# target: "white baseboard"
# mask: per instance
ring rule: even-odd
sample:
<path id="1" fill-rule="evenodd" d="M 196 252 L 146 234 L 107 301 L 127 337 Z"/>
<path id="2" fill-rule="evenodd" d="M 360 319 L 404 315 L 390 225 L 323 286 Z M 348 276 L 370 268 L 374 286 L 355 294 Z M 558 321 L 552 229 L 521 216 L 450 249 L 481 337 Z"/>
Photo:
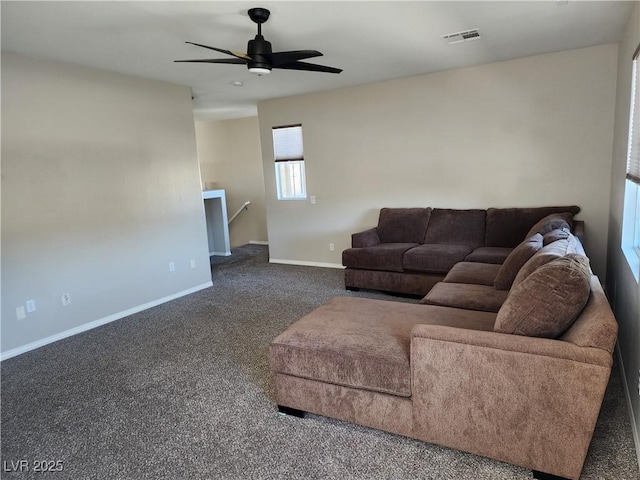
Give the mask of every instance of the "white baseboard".
<path id="1" fill-rule="evenodd" d="M 223 252 L 209 252 L 209 256 L 229 256 L 231 255 L 231 251 L 227 251 Z"/>
<path id="2" fill-rule="evenodd" d="M 630 414 L 630 418 L 636 453 L 638 464 L 640 470 L 640 435 L 636 427 L 636 423 L 631 398 L 629 386 L 627 383 L 622 355 L 618 346 L 616 346 L 617 354 L 621 370 L 622 379 L 625 393 Z"/>
<path id="3" fill-rule="evenodd" d="M 269 242 L 267 241 L 251 240 L 250 239 L 249 244 L 262 245 L 268 246 Z"/>
<path id="4" fill-rule="evenodd" d="M 208 282 L 176 293 L 108 316 L 73 328 L 62 332 L 10 350 L 0 354 L 0 361 L 2 361 L 38 348 L 57 341 L 92 329 L 150 308 L 204 289 L 213 286 L 212 280 Z"/>
<path id="5" fill-rule="evenodd" d="M 346 268 L 340 264 L 319 262 L 303 261 L 294 260 L 278 259 L 270 258 L 269 261 L 270 263 L 291 265 L 306 266 L 320 267 L 329 268 L 342 269 Z"/>

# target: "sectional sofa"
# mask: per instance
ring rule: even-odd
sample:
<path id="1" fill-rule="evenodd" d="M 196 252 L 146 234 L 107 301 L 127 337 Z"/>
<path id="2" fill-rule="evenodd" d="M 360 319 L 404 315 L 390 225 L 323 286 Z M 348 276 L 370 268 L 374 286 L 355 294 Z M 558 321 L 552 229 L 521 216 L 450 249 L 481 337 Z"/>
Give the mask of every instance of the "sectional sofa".
<path id="1" fill-rule="evenodd" d="M 364 288 L 413 295 L 425 295 L 436 283 L 441 281 L 455 264 L 462 261 L 501 264 L 518 244 L 524 239 L 535 224 L 545 217 L 555 213 L 560 222 L 565 222 L 581 237 L 583 222 L 573 222 L 573 218 L 581 209 L 576 206 L 552 206 L 548 207 L 526 208 L 453 209 L 431 208 L 381 208 L 377 226 L 352 235 L 352 248 L 343 251 L 342 261 L 345 268 L 345 287 L 350 290 Z"/>
<path id="2" fill-rule="evenodd" d="M 618 327 L 597 277 L 592 272 L 580 241 L 562 225 L 566 215 L 536 227 L 518 244 L 511 248 L 502 264 L 482 262 L 457 262 L 418 304 L 343 296 L 332 299 L 291 325 L 270 344 L 270 360 L 275 380 L 277 405 L 281 413 L 300 415 L 311 412 L 507 462 L 533 470 L 535 478 L 579 479 L 611 371 Z M 491 290 L 502 292 L 499 297 L 491 297 Z"/>

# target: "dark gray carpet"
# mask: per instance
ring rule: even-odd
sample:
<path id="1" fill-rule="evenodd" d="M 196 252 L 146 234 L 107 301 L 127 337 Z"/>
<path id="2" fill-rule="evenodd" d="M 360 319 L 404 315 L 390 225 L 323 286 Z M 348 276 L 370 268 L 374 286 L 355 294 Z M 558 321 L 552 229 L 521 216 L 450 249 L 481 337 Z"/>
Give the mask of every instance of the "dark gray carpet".
<path id="1" fill-rule="evenodd" d="M 416 301 L 369 292 L 349 293 L 344 290 L 341 270 L 268 264 L 266 247 L 249 245 L 234 250 L 233 256 L 213 261 L 213 287 L 5 361 L 1 366 L 1 440 L 2 478 L 109 479 L 452 479 L 506 480 L 532 478 L 529 471 L 495 461 L 310 414 L 304 419 L 277 416 L 267 355 L 269 341 L 293 321 L 335 295 L 355 295 L 409 302 Z M 583 479 L 640 479 L 619 370 L 615 367 L 584 470 Z M 62 461 L 62 473 L 34 473 L 34 461 Z M 30 471 L 10 472 L 22 460 L 26 461 Z"/>

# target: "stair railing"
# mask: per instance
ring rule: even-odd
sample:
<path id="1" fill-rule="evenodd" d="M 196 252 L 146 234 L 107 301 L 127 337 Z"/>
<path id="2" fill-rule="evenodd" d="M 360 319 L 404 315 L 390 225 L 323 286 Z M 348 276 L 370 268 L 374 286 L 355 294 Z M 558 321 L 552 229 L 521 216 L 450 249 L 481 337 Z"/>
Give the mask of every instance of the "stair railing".
<path id="1" fill-rule="evenodd" d="M 248 204 L 249 206 L 251 202 L 249 201 L 247 201 L 242 204 L 242 205 L 230 218 L 228 221 L 228 224 L 232 224 L 230 223 L 244 210 L 248 210 Z"/>

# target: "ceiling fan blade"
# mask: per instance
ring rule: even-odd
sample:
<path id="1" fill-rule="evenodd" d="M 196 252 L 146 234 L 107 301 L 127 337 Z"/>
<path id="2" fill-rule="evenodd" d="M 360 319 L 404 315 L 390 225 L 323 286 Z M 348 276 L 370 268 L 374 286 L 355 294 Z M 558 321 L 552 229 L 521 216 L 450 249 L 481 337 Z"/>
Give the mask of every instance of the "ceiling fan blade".
<path id="1" fill-rule="evenodd" d="M 300 70 L 322 72 L 339 74 L 343 70 L 337 68 L 321 65 L 303 62 L 296 61 L 290 63 L 272 67 L 274 68 L 285 69 Z"/>
<path id="2" fill-rule="evenodd" d="M 234 52 L 229 50 L 223 49 L 218 48 L 205 45 L 187 41 L 186 43 L 205 48 L 213 50 L 230 55 L 235 56 L 233 57 L 241 58 L 245 60 L 252 60 L 252 58 L 246 54 L 244 53 L 238 52 Z"/>
<path id="3" fill-rule="evenodd" d="M 322 53 L 315 50 L 300 50 L 296 51 L 275 52 L 268 56 L 272 65 L 272 66 L 276 67 L 285 64 L 308 58 L 316 57 L 324 55 Z"/>
<path id="4" fill-rule="evenodd" d="M 198 63 L 211 63 L 234 64 L 246 64 L 245 60 L 237 58 L 231 58 L 229 59 L 202 59 L 180 60 L 174 60 L 174 62 L 179 63 L 183 62 Z"/>

